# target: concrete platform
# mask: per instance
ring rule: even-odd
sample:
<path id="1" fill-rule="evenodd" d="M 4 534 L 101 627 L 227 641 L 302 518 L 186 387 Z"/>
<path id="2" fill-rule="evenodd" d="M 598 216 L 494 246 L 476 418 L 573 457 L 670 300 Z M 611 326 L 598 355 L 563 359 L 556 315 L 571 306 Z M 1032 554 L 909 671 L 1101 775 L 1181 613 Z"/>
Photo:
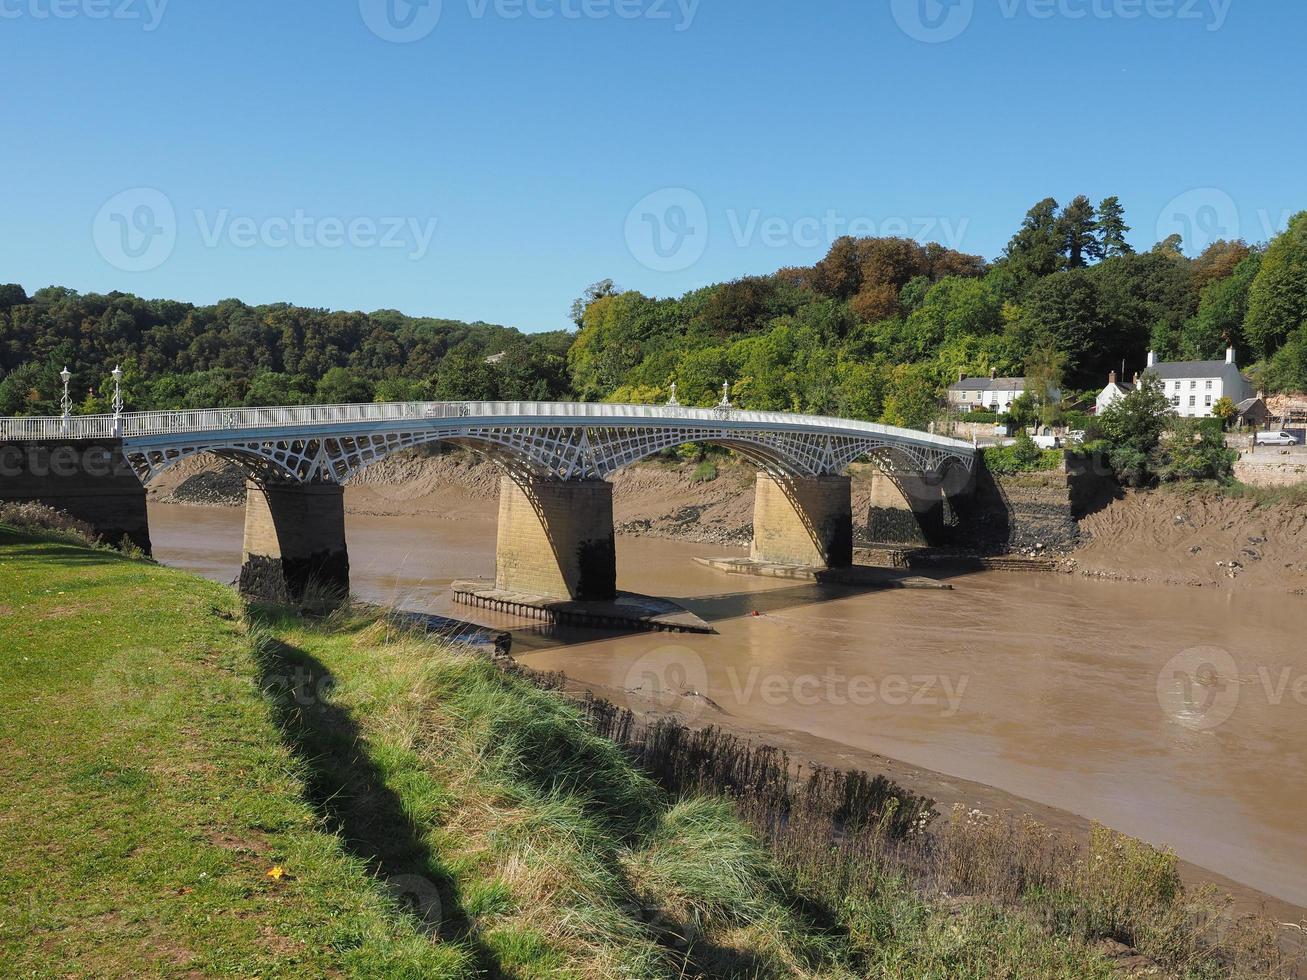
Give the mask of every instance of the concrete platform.
<path id="1" fill-rule="evenodd" d="M 498 589 L 488 582 L 456 581 L 451 586 L 454 600 L 462 604 L 558 624 L 597 628 L 630 629 L 651 632 L 714 633 L 713 628 L 701 618 L 670 600 L 621 592 L 614 600 L 581 601 L 565 600 Z"/>
<path id="2" fill-rule="evenodd" d="M 730 574 L 740 574 L 811 582 L 875 588 L 933 590 L 949 591 L 953 589 L 951 585 L 923 577 L 906 575 L 892 569 L 858 566 L 838 568 L 819 568 L 811 566 L 760 561 L 748 558 L 725 557 L 721 558 L 694 558 L 696 563 Z"/>

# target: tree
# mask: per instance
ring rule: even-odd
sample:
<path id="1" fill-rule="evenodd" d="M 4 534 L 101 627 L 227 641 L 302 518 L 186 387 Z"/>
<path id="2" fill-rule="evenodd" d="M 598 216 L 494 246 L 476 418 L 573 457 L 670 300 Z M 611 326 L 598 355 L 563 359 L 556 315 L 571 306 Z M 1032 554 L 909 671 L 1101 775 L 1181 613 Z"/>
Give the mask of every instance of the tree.
<path id="1" fill-rule="evenodd" d="M 1183 356 L 1193 360 L 1211 359 L 1221 356 L 1226 347 L 1234 345 L 1241 355 L 1249 352 L 1243 330 L 1248 311 L 1250 289 L 1261 267 L 1262 254 L 1253 250 L 1240 261 L 1231 274 L 1213 281 L 1202 291 L 1197 314 L 1185 322 L 1181 332 L 1180 348 Z"/>
<path id="2" fill-rule="evenodd" d="M 1090 351 L 1102 347 L 1105 331 L 1105 321 L 1100 305 L 1099 291 L 1089 270 L 1075 270 L 1052 275 L 1035 283 L 1026 296 L 1017 330 L 1020 344 L 1028 351 L 1056 349 L 1066 357 L 1065 370 L 1074 377 L 1086 377 L 1091 362 Z"/>
<path id="3" fill-rule="evenodd" d="M 1020 229 L 1005 249 L 1005 258 L 1018 277 L 1024 280 L 1048 276 L 1062 268 L 1064 239 L 1058 213 L 1058 202 L 1050 197 L 1039 202 L 1029 210 Z"/>
<path id="4" fill-rule="evenodd" d="M 23 287 L 18 284 L 0 284 L 0 309 L 6 309 L 29 302 L 27 295 Z"/>
<path id="5" fill-rule="evenodd" d="M 1227 427 L 1238 411 L 1237 405 L 1229 396 L 1224 396 L 1217 400 L 1212 410 L 1215 417 L 1220 418 L 1225 426 Z"/>
<path id="6" fill-rule="evenodd" d="M 1252 250 L 1244 241 L 1217 240 L 1210 245 L 1201 254 L 1192 261 L 1192 279 L 1195 290 L 1200 293 L 1212 284 L 1233 274 L 1241 263 L 1251 254 Z"/>
<path id="7" fill-rule="evenodd" d="M 1091 259 L 1101 259 L 1103 255 L 1097 235 L 1097 216 L 1093 205 L 1085 195 L 1079 195 L 1066 206 L 1058 220 L 1058 230 L 1065 268 L 1076 269 L 1085 267 Z"/>
<path id="8" fill-rule="evenodd" d="M 1125 223 L 1124 210 L 1118 197 L 1112 196 L 1103 200 L 1098 207 L 1098 216 L 1095 229 L 1097 234 L 1098 249 L 1103 259 L 1133 254 L 1134 250 L 1125 237 L 1132 229 Z"/>
<path id="9" fill-rule="evenodd" d="M 1164 432 L 1174 419 L 1173 408 L 1165 393 L 1162 381 L 1154 373 L 1148 372 L 1135 389 L 1113 403 L 1097 417 L 1097 428 L 1111 445 L 1109 458 L 1120 479 L 1129 485 L 1140 486 L 1150 481 L 1153 475 L 1150 462 Z"/>
<path id="10" fill-rule="evenodd" d="M 486 363 L 485 356 L 482 352 L 470 346 L 461 346 L 448 354 L 442 362 L 432 385 L 434 397 L 440 400 L 462 401 L 496 400 L 499 396 L 499 382 L 498 373 L 494 365 Z"/>
<path id="11" fill-rule="evenodd" d="M 373 401 L 372 385 L 364 378 L 357 376 L 346 368 L 336 367 L 327 371 L 319 382 L 315 391 L 316 400 L 321 404 L 349 404 Z"/>
<path id="12" fill-rule="evenodd" d="M 1049 347 L 1041 347 L 1032 352 L 1026 362 L 1026 393 L 1033 398 L 1040 423 L 1053 425 L 1061 423 L 1062 401 L 1061 394 L 1066 356 L 1059 350 Z"/>
<path id="13" fill-rule="evenodd" d="M 1307 390 L 1307 324 L 1289 335 L 1285 344 L 1273 357 L 1268 364 L 1262 381 L 1268 391 L 1279 392 Z"/>
<path id="14" fill-rule="evenodd" d="M 617 295 L 620 291 L 615 285 L 613 279 L 604 279 L 592 284 L 584 290 L 582 296 L 573 301 L 570 314 L 571 318 L 579 330 L 584 324 L 584 314 L 589 305 L 599 299 L 609 296 Z"/>
<path id="15" fill-rule="evenodd" d="M 918 429 L 925 429 L 938 414 L 937 385 L 927 365 L 904 364 L 891 368 L 887 382 L 881 421 L 886 424 Z"/>
<path id="16" fill-rule="evenodd" d="M 1251 347 L 1261 356 L 1270 356 L 1292 332 L 1307 322 L 1307 212 L 1302 212 L 1292 219 L 1287 230 L 1270 243 L 1249 291 L 1244 333 Z"/>
<path id="17" fill-rule="evenodd" d="M 1030 391 L 1025 391 L 1012 402 L 1007 412 L 1001 417 L 1001 421 L 1017 426 L 1024 431 L 1028 427 L 1036 424 L 1039 420 L 1039 407 L 1035 398 Z"/>
<path id="18" fill-rule="evenodd" d="M 1214 479 L 1223 480 L 1231 476 L 1237 453 L 1226 448 L 1222 433 L 1202 424 L 1200 419 L 1173 419 L 1168 431 L 1160 440 L 1150 460 L 1152 469 L 1160 479 L 1169 481 Z"/>

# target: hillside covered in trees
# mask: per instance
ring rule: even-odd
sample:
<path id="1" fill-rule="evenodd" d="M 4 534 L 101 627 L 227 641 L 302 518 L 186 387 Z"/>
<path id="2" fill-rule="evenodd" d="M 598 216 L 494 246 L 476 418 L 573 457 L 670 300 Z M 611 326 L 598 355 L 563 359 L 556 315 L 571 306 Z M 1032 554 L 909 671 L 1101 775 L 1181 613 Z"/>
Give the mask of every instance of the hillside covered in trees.
<path id="1" fill-rule="evenodd" d="M 501 326 L 405 316 L 397 312 L 345 313 L 278 305 L 251 307 L 233 299 L 204 307 L 121 294 L 83 295 L 53 286 L 29 296 L 18 286 L 0 287 L 0 414 L 57 413 L 63 364 L 74 368 L 81 411 L 105 410 L 106 377 L 116 362 L 125 367 L 127 403 L 131 409 L 436 398 L 583 399 L 646 402 L 666 400 L 673 381 L 686 404 L 712 404 L 726 379 L 737 402 L 748 408 L 811 411 L 922 427 L 938 414 L 939 394 L 958 374 L 1040 375 L 1071 389 L 1097 389 L 1112 369 L 1140 370 L 1150 347 L 1166 358 L 1218 359 L 1230 343 L 1255 382 L 1270 391 L 1307 389 L 1307 212 L 1295 217 L 1286 232 L 1266 244 L 1220 241 L 1191 258 L 1177 236 L 1139 253 L 1128 245 L 1126 215 L 1116 197 L 1095 205 L 1082 195 L 1063 207 L 1050 197 L 1032 208 L 1000 258 L 995 261 L 901 238 L 840 238 L 818 264 L 706 287 L 677 298 L 651 298 L 604 281 L 591 286 L 573 307 L 577 331 L 528 334 Z"/>

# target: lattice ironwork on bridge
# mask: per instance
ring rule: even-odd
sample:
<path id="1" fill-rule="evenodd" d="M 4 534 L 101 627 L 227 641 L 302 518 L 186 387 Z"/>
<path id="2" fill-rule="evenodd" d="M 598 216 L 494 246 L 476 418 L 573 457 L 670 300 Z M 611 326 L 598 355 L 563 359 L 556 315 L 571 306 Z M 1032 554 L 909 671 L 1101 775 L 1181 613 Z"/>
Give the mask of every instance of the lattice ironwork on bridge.
<path id="1" fill-rule="evenodd" d="M 463 446 L 488 457 L 515 476 L 565 480 L 602 479 L 635 462 L 686 443 L 723 445 L 777 476 L 806 477 L 839 474 L 858 459 L 870 458 L 887 472 L 938 475 L 950 467 L 972 470 L 977 450 L 970 444 L 913 430 L 827 417 L 744 411 L 725 406 L 714 409 L 574 403 L 483 402 L 479 403 L 400 403 L 375 405 L 232 409 L 44 419 L 0 419 L 0 441 L 121 438 L 124 452 L 143 483 L 189 456 L 211 452 L 237 463 L 254 480 L 345 483 L 359 470 L 397 452 L 440 441 Z"/>

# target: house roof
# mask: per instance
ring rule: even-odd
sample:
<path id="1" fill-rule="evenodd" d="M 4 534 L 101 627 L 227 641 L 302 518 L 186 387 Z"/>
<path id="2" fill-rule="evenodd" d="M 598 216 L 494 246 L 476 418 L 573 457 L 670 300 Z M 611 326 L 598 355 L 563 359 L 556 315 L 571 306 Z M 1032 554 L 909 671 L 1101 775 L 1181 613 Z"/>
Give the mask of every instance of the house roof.
<path id="1" fill-rule="evenodd" d="M 1132 382 L 1128 382 L 1117 381 L 1113 382 L 1109 382 L 1105 389 L 1114 387 L 1125 393 L 1133 392 L 1137 386 Z"/>
<path id="2" fill-rule="evenodd" d="M 1263 411 L 1269 411 L 1263 400 L 1259 397 L 1252 397 L 1239 402 L 1236 407 L 1238 414 L 1245 414 L 1260 405 Z"/>
<path id="3" fill-rule="evenodd" d="M 1146 369 L 1164 380 L 1188 378 L 1214 378 L 1222 376 L 1230 365 L 1224 360 L 1212 360 L 1210 361 L 1160 362 Z"/>
<path id="4" fill-rule="evenodd" d="M 1024 389 L 1026 385 L 1026 378 L 997 378 L 981 377 L 979 378 L 966 378 L 950 386 L 949 391 L 975 391 Z"/>

